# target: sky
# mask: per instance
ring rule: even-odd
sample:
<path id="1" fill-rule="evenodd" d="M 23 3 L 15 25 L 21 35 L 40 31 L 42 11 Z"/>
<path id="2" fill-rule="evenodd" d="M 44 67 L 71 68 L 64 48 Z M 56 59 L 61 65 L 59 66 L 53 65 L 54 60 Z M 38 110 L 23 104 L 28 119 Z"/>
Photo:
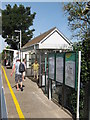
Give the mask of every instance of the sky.
<path id="1" fill-rule="evenodd" d="M 35 30 L 33 38 L 34 37 L 35 37 L 41 34 L 42 33 L 43 33 L 54 27 L 57 27 L 60 31 L 62 33 L 71 41 L 73 42 L 71 38 L 72 33 L 71 32 L 69 27 L 68 24 L 67 16 L 65 16 L 65 14 L 63 10 L 63 2 L 6 2 L 2 2 L 2 9 L 3 9 L 7 8 L 5 7 L 7 4 L 11 4 L 12 7 L 15 3 L 18 4 L 16 5 L 23 4 L 26 8 L 26 6 L 30 6 L 31 8 L 31 13 L 36 12 L 36 14 L 33 24 L 34 25 L 30 28 L 34 28 Z"/>

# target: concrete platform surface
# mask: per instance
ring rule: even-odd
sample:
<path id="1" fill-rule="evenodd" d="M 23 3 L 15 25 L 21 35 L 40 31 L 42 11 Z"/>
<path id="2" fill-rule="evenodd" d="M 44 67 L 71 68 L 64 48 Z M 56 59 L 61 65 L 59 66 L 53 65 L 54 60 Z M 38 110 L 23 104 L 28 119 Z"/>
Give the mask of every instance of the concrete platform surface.
<path id="1" fill-rule="evenodd" d="M 5 68 L 6 73 L 9 81 L 11 85 L 12 89 L 13 90 L 15 95 L 17 99 L 21 109 L 25 118 L 73 118 L 68 114 L 63 110 L 63 109 L 58 106 L 52 101 L 47 98 L 43 92 L 41 88 L 39 88 L 37 84 L 31 80 L 27 78 L 25 79 L 27 80 L 23 81 L 23 87 L 24 85 L 23 89 L 25 90 L 21 91 L 22 90 L 17 91 L 15 85 L 14 74 L 11 78 L 11 75 L 10 77 L 11 69 L 7 69 Z M 8 118 L 19 118 L 18 114 L 11 95 L 5 79 L 4 73 L 2 71 L 2 76 L 4 88 L 6 101 L 7 106 Z"/>

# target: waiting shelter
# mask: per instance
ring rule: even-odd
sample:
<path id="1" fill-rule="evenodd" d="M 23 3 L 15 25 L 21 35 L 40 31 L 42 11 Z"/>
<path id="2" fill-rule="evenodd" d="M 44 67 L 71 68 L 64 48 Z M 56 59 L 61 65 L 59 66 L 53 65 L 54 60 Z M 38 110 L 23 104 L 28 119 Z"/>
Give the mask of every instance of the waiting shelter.
<path id="1" fill-rule="evenodd" d="M 55 27 L 34 38 L 27 43 L 21 48 L 21 52 L 23 57 L 21 58 L 26 58 L 26 69 L 27 67 L 26 74 L 28 76 L 32 76 L 33 74 L 32 67 L 31 67 L 35 59 L 37 59 L 38 62 L 40 66 L 39 71 L 39 85 L 40 87 L 45 86 L 46 86 L 47 82 L 45 82 L 45 78 L 46 80 L 48 75 L 48 54 L 52 52 L 56 52 L 59 51 L 57 52 L 68 51 L 66 50 L 72 51 L 73 47 L 73 45 L 71 41 L 68 40 L 70 39 L 68 39 Z M 47 65 L 46 69 L 47 68 L 45 71 L 45 65 L 46 67 Z"/>

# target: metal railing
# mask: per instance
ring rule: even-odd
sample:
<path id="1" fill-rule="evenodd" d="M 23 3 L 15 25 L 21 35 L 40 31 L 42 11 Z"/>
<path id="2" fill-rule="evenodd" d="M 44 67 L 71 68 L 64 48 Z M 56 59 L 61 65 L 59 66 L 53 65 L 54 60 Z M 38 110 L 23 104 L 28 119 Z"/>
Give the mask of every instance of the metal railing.
<path id="1" fill-rule="evenodd" d="M 7 113 L 6 104 L 4 92 L 2 81 L 1 70 L 0 72 L 0 119 L 3 120 L 3 119 L 7 120 Z"/>

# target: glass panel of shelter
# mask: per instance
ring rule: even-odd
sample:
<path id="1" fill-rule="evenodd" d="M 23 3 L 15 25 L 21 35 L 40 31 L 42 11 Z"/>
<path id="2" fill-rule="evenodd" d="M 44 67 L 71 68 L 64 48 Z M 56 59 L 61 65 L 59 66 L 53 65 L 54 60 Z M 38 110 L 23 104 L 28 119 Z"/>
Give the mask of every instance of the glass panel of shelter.
<path id="1" fill-rule="evenodd" d="M 47 89 L 48 90 L 47 86 L 48 87 L 47 77 L 48 77 L 48 61 L 47 61 L 48 60 L 47 58 L 49 58 L 47 57 L 48 55 L 45 55 L 45 51 L 44 52 L 42 52 L 42 54 L 41 54 L 41 83 L 42 85 L 41 86 L 42 86 L 42 89 L 44 91 L 44 93 L 48 93 Z M 45 57 L 46 57 L 46 60 L 47 62 L 46 62 L 46 73 L 45 73 Z M 45 84 L 45 77 L 46 77 L 46 84 Z M 46 87 L 46 90 L 45 90 L 45 87 Z M 46 85 L 46 86 L 45 86 Z"/>

